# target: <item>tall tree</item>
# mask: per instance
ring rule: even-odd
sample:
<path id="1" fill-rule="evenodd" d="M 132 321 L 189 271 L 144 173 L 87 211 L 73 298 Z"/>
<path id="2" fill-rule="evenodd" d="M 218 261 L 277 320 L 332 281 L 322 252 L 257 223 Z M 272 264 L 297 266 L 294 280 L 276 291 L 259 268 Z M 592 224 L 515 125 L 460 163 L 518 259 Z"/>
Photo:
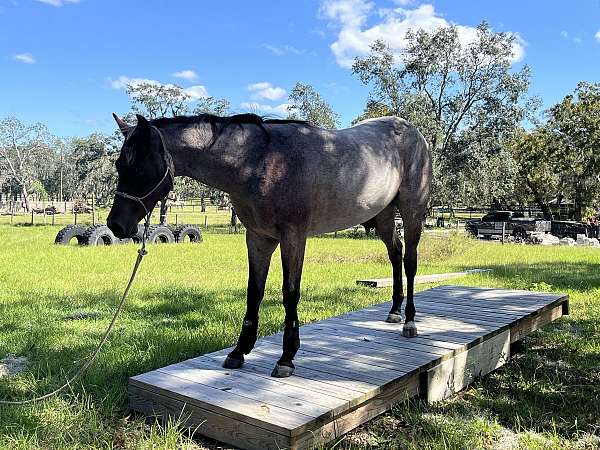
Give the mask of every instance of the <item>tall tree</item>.
<path id="1" fill-rule="evenodd" d="M 230 115 L 230 101 L 226 99 L 220 99 L 210 96 L 199 99 L 194 109 L 194 114 L 211 114 L 219 116 L 226 116 Z"/>
<path id="2" fill-rule="evenodd" d="M 36 172 L 47 158 L 50 151 L 49 143 L 51 139 L 48 129 L 40 123 L 29 125 L 24 124 L 13 116 L 0 120 L 0 168 L 7 173 L 9 178 L 20 188 L 26 210 L 30 212 L 29 189 L 30 185 L 36 178 Z"/>
<path id="3" fill-rule="evenodd" d="M 189 109 L 188 105 L 190 97 L 181 86 L 168 84 L 166 85 L 150 82 L 143 82 L 128 84 L 126 89 L 132 103 L 132 109 L 134 113 L 142 114 L 150 119 L 162 117 L 181 115 L 188 113 Z"/>
<path id="4" fill-rule="evenodd" d="M 577 85 L 573 94 L 569 94 L 559 103 L 550 109 L 548 125 L 554 134 L 558 145 L 552 148 L 553 156 L 562 175 L 562 180 L 569 190 L 567 194 L 571 196 L 574 203 L 576 220 L 582 220 L 584 207 L 592 206 L 594 199 L 600 194 L 600 83 L 593 84 L 582 82 Z"/>
<path id="5" fill-rule="evenodd" d="M 296 119 L 305 120 L 314 125 L 325 128 L 336 129 L 340 122 L 340 116 L 332 108 L 311 85 L 298 82 L 289 94 L 289 100 L 290 104 L 288 107 L 289 118 Z"/>
<path id="6" fill-rule="evenodd" d="M 516 36 L 506 33 L 494 33 L 484 21 L 477 28 L 474 39 L 468 44 L 462 43 L 456 26 L 445 27 L 429 32 L 421 30 L 406 33 L 407 47 L 398 58 L 382 40 L 372 44 L 370 55 L 355 60 L 353 71 L 363 83 L 373 88 L 363 118 L 383 113 L 407 118 L 423 132 L 430 144 L 434 155 L 434 195 L 439 198 L 445 191 L 448 202 L 453 196 L 454 187 L 445 185 L 450 179 L 445 175 L 464 169 L 469 157 L 456 151 L 458 138 L 469 146 L 460 148 L 475 153 L 482 150 L 496 152 L 502 147 L 501 141 L 512 133 L 525 115 L 528 105 L 525 97 L 529 84 L 530 74 L 527 66 L 516 72 L 511 71 Z"/>

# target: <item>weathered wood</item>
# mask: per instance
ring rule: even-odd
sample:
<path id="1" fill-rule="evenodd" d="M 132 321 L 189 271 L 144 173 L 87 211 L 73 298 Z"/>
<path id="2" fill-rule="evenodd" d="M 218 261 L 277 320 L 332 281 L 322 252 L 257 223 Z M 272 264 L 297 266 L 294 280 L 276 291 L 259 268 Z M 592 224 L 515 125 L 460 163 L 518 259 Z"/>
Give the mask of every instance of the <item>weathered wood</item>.
<path id="1" fill-rule="evenodd" d="M 510 344 L 568 312 L 568 297 L 558 294 L 456 286 L 435 288 L 416 295 L 418 337 L 408 339 L 401 337 L 402 325 L 383 322 L 391 305 L 387 302 L 301 327 L 302 346 L 295 359 L 296 369 L 292 377 L 283 379 L 270 378 L 270 373 L 281 352 L 281 333 L 259 339 L 254 350 L 247 356 L 243 369 L 229 370 L 220 367 L 231 348 L 221 350 L 130 378 L 129 385 L 131 408 L 160 418 L 173 417 L 204 435 L 247 449 L 306 449 L 329 442 L 388 409 L 396 402 L 418 395 L 432 401 L 442 399 L 462 389 L 478 377 L 486 374 L 505 363 L 510 354 Z"/>
<path id="2" fill-rule="evenodd" d="M 421 275 L 415 276 L 415 284 L 433 283 L 466 276 L 475 273 L 488 272 L 492 269 L 472 269 L 468 271 L 437 274 Z M 383 278 L 381 279 L 369 279 L 357 280 L 356 284 L 376 288 L 380 288 L 393 286 L 393 278 Z M 406 277 L 403 277 L 404 282 L 406 282 Z"/>
<path id="3" fill-rule="evenodd" d="M 428 370 L 426 376 L 427 385 L 426 389 L 427 401 L 432 402 L 444 399 L 463 389 L 476 378 L 482 376 L 503 365 L 508 360 L 510 352 L 510 331 L 507 330 L 451 358 Z"/>

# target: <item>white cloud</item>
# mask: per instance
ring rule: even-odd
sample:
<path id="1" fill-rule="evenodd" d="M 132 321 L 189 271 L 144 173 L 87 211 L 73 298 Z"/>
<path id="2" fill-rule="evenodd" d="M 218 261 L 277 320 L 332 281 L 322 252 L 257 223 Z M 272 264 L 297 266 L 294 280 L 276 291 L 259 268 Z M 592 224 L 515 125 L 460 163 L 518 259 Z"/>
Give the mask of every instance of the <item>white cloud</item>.
<path id="1" fill-rule="evenodd" d="M 560 36 L 566 39 L 568 39 L 569 35 L 567 31 L 563 30 L 560 32 Z"/>
<path id="2" fill-rule="evenodd" d="M 191 70 L 183 70 L 173 73 L 172 76 L 177 78 L 184 79 L 191 82 L 199 80 L 199 76 L 195 71 Z"/>
<path id="3" fill-rule="evenodd" d="M 31 53 L 20 53 L 22 54 L 18 54 L 14 55 L 13 59 L 20 62 L 28 64 L 32 64 L 36 63 L 36 60 Z"/>
<path id="4" fill-rule="evenodd" d="M 294 54 L 299 55 L 306 53 L 306 50 L 302 49 L 299 49 L 295 47 L 290 45 L 276 46 L 269 44 L 263 44 L 263 47 L 269 50 L 278 56 L 282 56 L 290 53 Z"/>
<path id="5" fill-rule="evenodd" d="M 190 97 L 190 101 L 195 101 L 201 98 L 208 97 L 208 93 L 206 88 L 202 85 L 195 85 L 184 89 L 184 92 Z"/>
<path id="6" fill-rule="evenodd" d="M 260 113 L 268 115 L 273 115 L 281 117 L 288 117 L 288 107 L 291 106 L 287 103 L 284 103 L 274 106 L 266 104 L 262 104 L 257 102 L 244 102 L 240 105 L 242 109 L 250 111 L 256 113 Z"/>
<path id="7" fill-rule="evenodd" d="M 371 26 L 366 26 L 369 15 L 373 10 L 374 4 L 365 0 L 324 0 L 320 9 L 320 16 L 329 20 L 330 25 L 339 29 L 337 40 L 330 47 L 339 65 L 346 68 L 351 67 L 355 57 L 368 55 L 371 44 L 376 40 L 384 40 L 398 57 L 407 44 L 405 36 L 407 31 L 421 29 L 432 31 L 441 27 L 447 27 L 452 24 L 437 14 L 432 4 L 424 4 L 412 9 L 399 7 L 392 9 L 378 9 L 379 21 Z M 473 41 L 476 35 L 476 28 L 462 25 L 456 25 L 459 37 L 464 45 Z M 524 47 L 526 42 L 516 33 L 511 34 L 516 37 L 513 49 L 513 61 L 520 61 L 524 56 L 525 52 Z M 400 0 L 395 3 L 406 4 L 407 2 Z"/>
<path id="8" fill-rule="evenodd" d="M 286 90 L 280 87 L 274 87 L 271 83 L 265 82 L 260 82 L 248 85 L 248 91 L 253 92 L 252 99 L 257 100 L 266 100 L 275 101 L 280 99 L 284 97 L 286 93 Z"/>
<path id="9" fill-rule="evenodd" d="M 77 3 L 81 0 L 38 0 L 36 1 L 51 5 L 55 7 L 60 7 L 67 3 Z"/>
<path id="10" fill-rule="evenodd" d="M 125 89 L 129 85 L 136 86 L 145 83 L 159 86 L 163 85 L 164 86 L 175 86 L 171 84 L 163 84 L 156 80 L 141 78 L 132 78 L 122 75 L 115 79 L 108 78 L 108 82 L 112 89 Z M 189 101 L 192 102 L 208 96 L 208 93 L 206 87 L 202 85 L 194 85 L 183 89 L 183 90 L 189 97 Z"/>
<path id="11" fill-rule="evenodd" d="M 600 28 L 595 34 L 594 36 L 597 41 L 600 42 Z"/>

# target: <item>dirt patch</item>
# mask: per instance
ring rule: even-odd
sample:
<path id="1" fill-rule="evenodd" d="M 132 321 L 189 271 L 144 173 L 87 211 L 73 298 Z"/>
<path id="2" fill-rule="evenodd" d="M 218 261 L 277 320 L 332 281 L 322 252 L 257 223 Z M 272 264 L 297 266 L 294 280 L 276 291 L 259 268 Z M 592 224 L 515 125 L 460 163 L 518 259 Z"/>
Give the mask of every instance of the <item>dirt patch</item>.
<path id="1" fill-rule="evenodd" d="M 4 359 L 0 360 L 0 378 L 2 378 L 17 375 L 25 370 L 28 360 L 26 357 L 16 357 L 12 355 L 7 355 Z"/>

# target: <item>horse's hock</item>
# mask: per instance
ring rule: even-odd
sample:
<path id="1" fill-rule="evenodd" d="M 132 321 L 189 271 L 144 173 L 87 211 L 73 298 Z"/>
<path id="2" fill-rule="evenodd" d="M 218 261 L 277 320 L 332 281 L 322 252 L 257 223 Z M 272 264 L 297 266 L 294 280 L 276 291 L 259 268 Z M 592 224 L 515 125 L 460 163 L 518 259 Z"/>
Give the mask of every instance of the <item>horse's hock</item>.
<path id="1" fill-rule="evenodd" d="M 220 367 L 231 348 L 208 354 L 133 377 L 129 381 L 130 405 L 132 409 L 157 417 L 183 419 L 190 428 L 201 434 L 246 449 L 305 449 L 333 440 L 392 407 L 395 403 L 417 396 L 432 401 L 441 400 L 464 388 L 476 378 L 484 375 L 505 364 L 510 358 L 511 344 L 568 312 L 568 296 L 560 294 L 453 286 L 443 286 L 419 293 L 415 299 L 418 306 L 417 323 L 420 335 L 409 340 L 400 336 L 402 325 L 383 322 L 391 305 L 384 303 L 301 327 L 302 345 L 295 361 L 296 369 L 294 376 L 282 379 L 270 378 L 271 368 L 279 356 L 281 333 L 261 338 L 241 369 L 229 370 Z"/>

